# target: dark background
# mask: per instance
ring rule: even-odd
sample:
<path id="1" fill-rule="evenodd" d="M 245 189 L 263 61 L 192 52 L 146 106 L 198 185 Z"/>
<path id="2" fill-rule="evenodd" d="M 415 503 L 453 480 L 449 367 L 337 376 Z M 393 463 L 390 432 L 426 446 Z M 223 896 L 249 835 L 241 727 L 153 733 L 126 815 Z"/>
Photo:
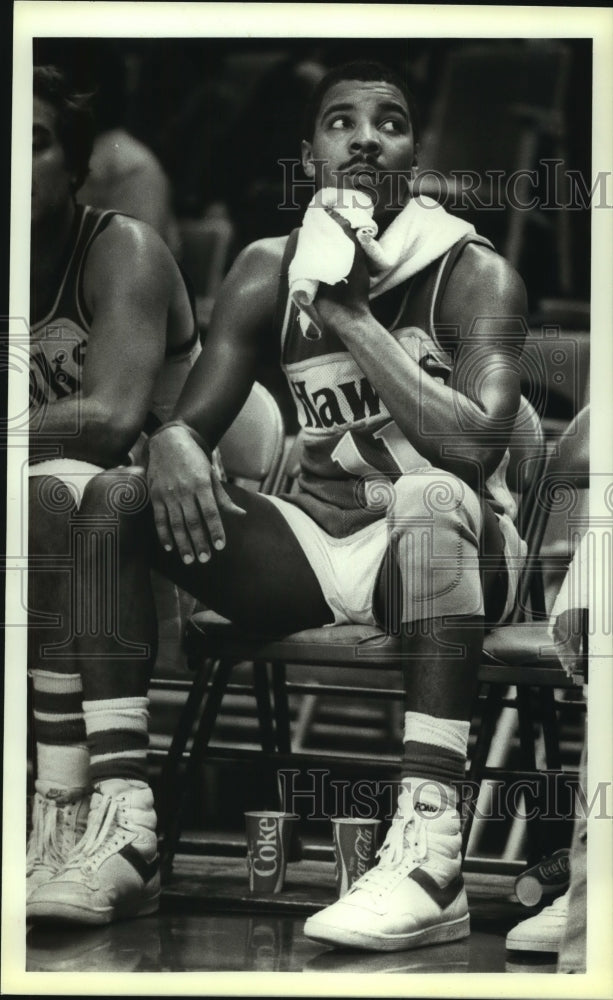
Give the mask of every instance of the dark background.
<path id="1" fill-rule="evenodd" d="M 449 59 L 477 47 L 491 51 L 493 65 L 485 87 L 478 84 L 474 98 L 467 80 L 463 121 L 451 117 L 452 135 L 439 137 L 436 155 L 444 157 L 446 141 L 460 151 L 466 134 L 466 161 L 455 164 L 459 170 L 479 158 L 479 150 L 467 149 L 477 144 L 501 146 L 492 129 L 514 141 L 518 99 L 528 112 L 542 116 L 535 156 L 540 159 L 556 155 L 556 139 L 562 132 L 565 166 L 590 178 L 592 68 L 590 39 L 562 40 L 568 59 L 565 77 L 556 82 L 560 115 L 549 109 L 539 65 L 507 80 L 501 55 L 510 45 L 532 51 L 541 44 L 545 61 L 548 40 L 397 39 L 39 39 L 34 42 L 34 62 L 62 65 L 78 89 L 97 93 L 96 104 L 100 126 L 120 123 L 156 153 L 172 183 L 175 212 L 179 218 L 196 217 L 218 200 L 227 206 L 235 226 L 234 255 L 243 245 L 261 236 L 285 234 L 300 221 L 300 211 L 277 211 L 282 174 L 278 158 L 299 157 L 304 105 L 317 73 L 347 59 L 374 57 L 391 65 L 404 76 L 415 96 L 424 132 L 434 123 L 437 106 L 445 97 Z M 528 288 L 531 309 L 537 313 L 541 299 L 554 296 L 589 301 L 590 289 L 590 240 L 588 209 L 566 212 L 571 231 L 572 281 L 561 284 L 556 254 L 558 212 L 541 212 L 529 229 L 518 265 Z M 481 210 L 469 220 L 502 251 L 507 212 Z M 309 198 L 309 190 L 298 192 L 298 201 Z"/>

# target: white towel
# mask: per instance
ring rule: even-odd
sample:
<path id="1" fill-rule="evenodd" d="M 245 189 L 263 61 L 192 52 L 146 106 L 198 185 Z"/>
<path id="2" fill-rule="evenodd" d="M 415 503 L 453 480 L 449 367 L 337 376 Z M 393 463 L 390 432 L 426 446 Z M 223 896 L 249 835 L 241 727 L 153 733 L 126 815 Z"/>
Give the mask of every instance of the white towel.
<path id="1" fill-rule="evenodd" d="M 346 279 L 353 265 L 355 245 L 326 209 L 332 208 L 349 221 L 367 257 L 371 279 L 370 298 L 374 298 L 405 281 L 444 254 L 465 235 L 475 233 L 474 226 L 449 214 L 440 204 L 427 197 L 412 199 L 390 224 L 379 240 L 375 239 L 379 230 L 372 216 L 374 205 L 366 192 L 325 188 L 317 192 L 307 208 L 299 234 L 295 254 L 288 271 L 290 297 L 300 310 L 300 323 L 303 334 L 317 340 L 322 335 L 315 322 L 312 307 L 320 281 L 333 285 Z"/>

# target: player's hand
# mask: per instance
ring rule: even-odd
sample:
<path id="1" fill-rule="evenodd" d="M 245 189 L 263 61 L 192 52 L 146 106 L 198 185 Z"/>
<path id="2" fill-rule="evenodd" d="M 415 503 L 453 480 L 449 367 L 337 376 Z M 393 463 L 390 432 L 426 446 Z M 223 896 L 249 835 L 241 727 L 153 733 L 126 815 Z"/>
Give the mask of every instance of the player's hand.
<path id="1" fill-rule="evenodd" d="M 226 540 L 221 513 L 244 516 L 245 511 L 233 503 L 226 492 L 213 465 L 185 428 L 175 424 L 150 440 L 147 479 L 159 541 L 167 552 L 175 549 L 186 564 L 197 561 L 204 563 L 210 559 L 212 551 L 223 549 Z"/>
<path id="2" fill-rule="evenodd" d="M 362 314 L 370 312 L 369 300 L 370 280 L 366 256 L 349 222 L 333 209 L 327 209 L 328 213 L 332 216 L 348 237 L 354 243 L 355 251 L 351 271 L 345 280 L 334 285 L 320 284 L 314 305 L 321 319 L 326 323 L 334 322 L 347 316 Z"/>

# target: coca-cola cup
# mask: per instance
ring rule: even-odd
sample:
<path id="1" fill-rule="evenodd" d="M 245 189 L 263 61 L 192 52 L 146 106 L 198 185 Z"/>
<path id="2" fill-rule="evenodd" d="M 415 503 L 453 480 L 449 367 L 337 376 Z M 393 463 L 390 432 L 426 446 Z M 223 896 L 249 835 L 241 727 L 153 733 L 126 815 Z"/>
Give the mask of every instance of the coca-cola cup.
<path id="1" fill-rule="evenodd" d="M 520 874 L 515 881 L 515 893 L 518 899 L 524 906 L 533 907 L 539 904 L 543 898 L 560 894 L 567 888 L 570 877 L 570 850 L 566 848 L 557 849 L 550 857 L 543 859 Z"/>
<path id="2" fill-rule="evenodd" d="M 345 894 L 352 884 L 375 864 L 378 845 L 378 833 L 381 821 L 377 819 L 333 818 L 333 834 L 336 865 L 336 885 L 339 898 Z"/>
<path id="3" fill-rule="evenodd" d="M 298 819 L 297 815 L 285 812 L 263 810 L 245 812 L 247 839 L 247 858 L 250 891 L 259 894 L 279 893 L 282 889 L 285 877 L 288 853 L 292 830 L 292 824 Z"/>

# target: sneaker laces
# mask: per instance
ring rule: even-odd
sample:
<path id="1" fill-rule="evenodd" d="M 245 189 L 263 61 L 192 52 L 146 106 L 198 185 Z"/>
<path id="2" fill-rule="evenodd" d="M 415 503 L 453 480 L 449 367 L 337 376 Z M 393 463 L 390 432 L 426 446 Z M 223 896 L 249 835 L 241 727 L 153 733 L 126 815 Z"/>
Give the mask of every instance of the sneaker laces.
<path id="1" fill-rule="evenodd" d="M 61 825 L 59 821 L 62 809 L 66 806 L 77 803 L 84 795 L 83 788 L 73 789 L 51 789 L 44 795 L 36 791 L 33 813 L 33 824 L 27 847 L 26 860 L 26 873 L 31 873 L 37 863 L 58 867 L 65 863 L 62 851 Z"/>
<path id="2" fill-rule="evenodd" d="M 407 873 L 420 865 L 427 857 L 427 832 L 423 817 L 414 809 L 411 794 L 403 787 L 398 798 L 398 808 L 384 842 L 376 856 L 379 863 L 354 883 L 349 892 L 357 887 L 378 893 L 387 892 L 395 882 L 405 877 Z M 395 871 L 396 877 L 390 880 L 390 875 Z"/>
<path id="3" fill-rule="evenodd" d="M 120 804 L 118 797 L 106 794 L 96 793 L 92 799 L 86 831 L 69 858 L 66 867 L 74 868 L 93 863 L 94 855 L 104 848 L 108 848 L 111 842 L 111 838 L 117 827 L 122 825 L 118 819 L 118 815 Z"/>

